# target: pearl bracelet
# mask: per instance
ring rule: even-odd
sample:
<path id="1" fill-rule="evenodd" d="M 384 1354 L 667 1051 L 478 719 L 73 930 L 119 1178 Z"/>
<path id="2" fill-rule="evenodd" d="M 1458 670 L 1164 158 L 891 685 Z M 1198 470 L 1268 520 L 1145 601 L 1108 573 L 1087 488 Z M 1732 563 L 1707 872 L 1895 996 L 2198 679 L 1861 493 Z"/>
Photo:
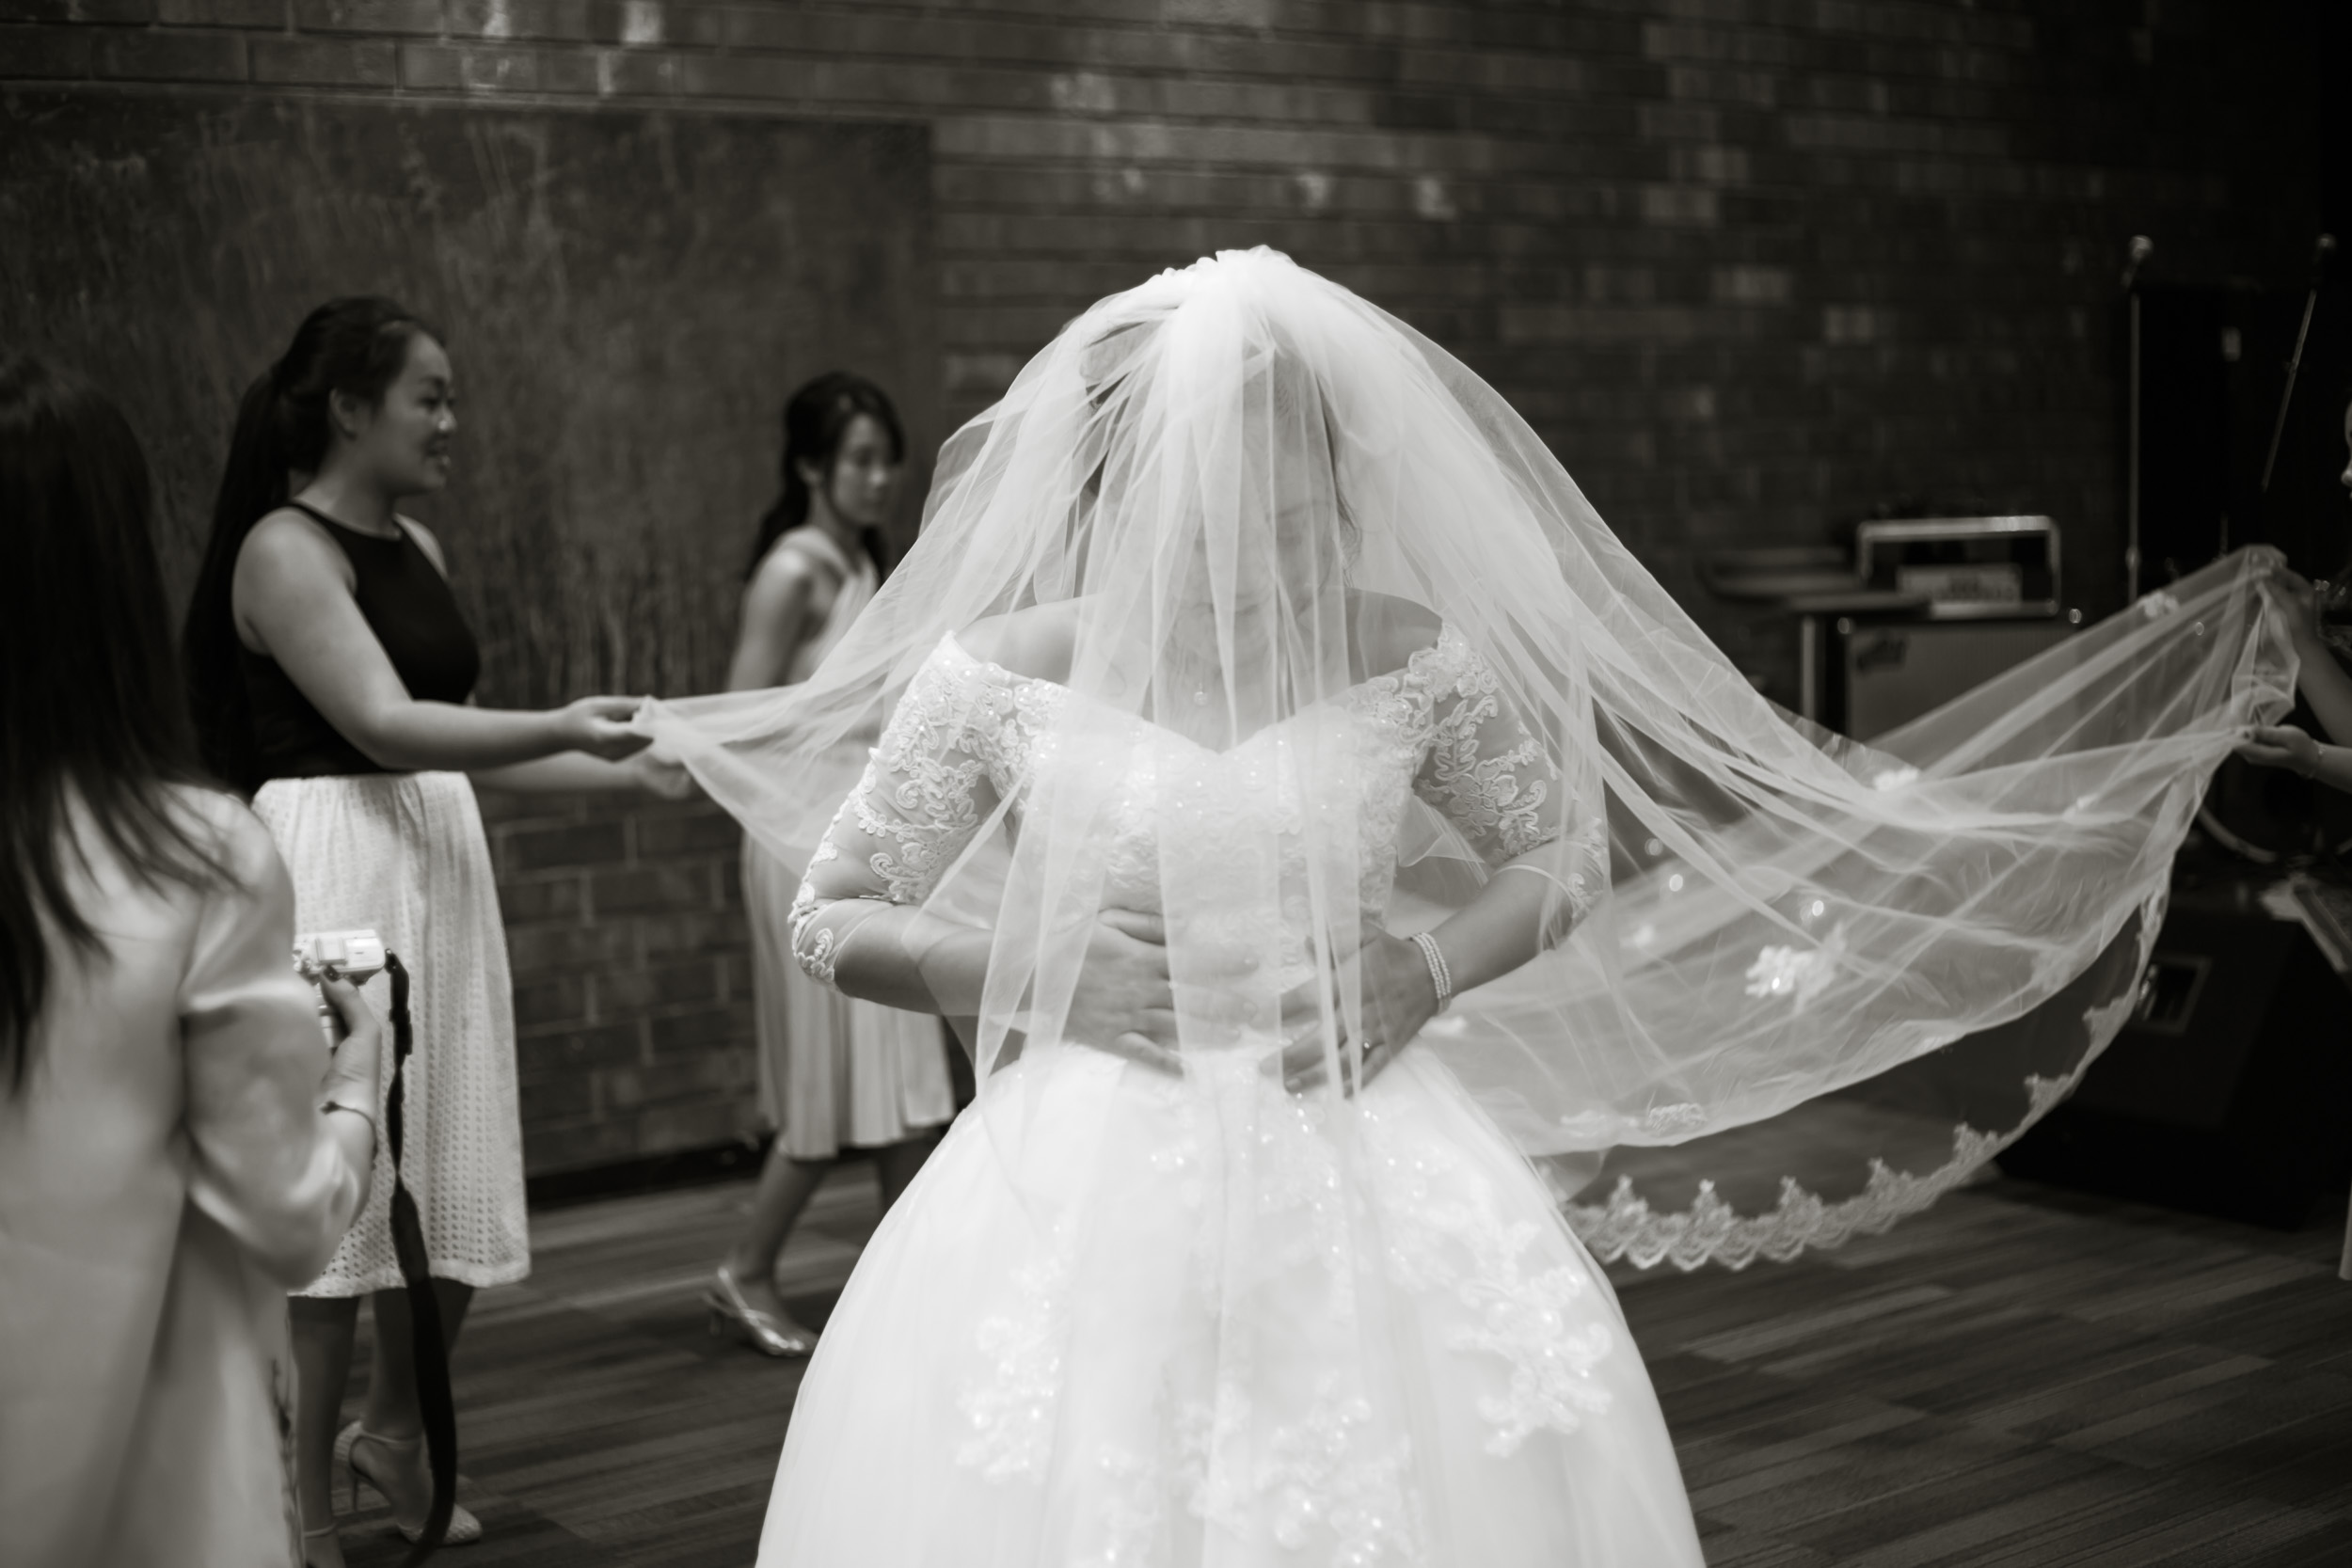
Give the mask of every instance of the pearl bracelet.
<path id="1" fill-rule="evenodd" d="M 1449 965 L 1434 936 L 1427 932 L 1414 934 L 1411 940 L 1421 950 L 1430 972 L 1435 986 L 1438 1010 L 1441 1012 L 1449 1007 L 1454 990 Z"/>

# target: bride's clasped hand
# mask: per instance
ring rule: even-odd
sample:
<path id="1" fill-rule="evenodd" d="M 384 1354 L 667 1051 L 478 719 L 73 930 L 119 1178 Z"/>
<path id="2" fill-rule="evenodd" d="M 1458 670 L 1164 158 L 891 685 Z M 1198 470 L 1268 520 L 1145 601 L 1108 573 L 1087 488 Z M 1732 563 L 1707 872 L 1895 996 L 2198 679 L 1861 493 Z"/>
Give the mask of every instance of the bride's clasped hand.
<path id="1" fill-rule="evenodd" d="M 1336 1040 L 1348 1058 L 1325 1051 L 1322 1031 L 1327 1017 L 1339 1012 L 1342 987 L 1331 980 L 1301 982 L 1269 1008 L 1219 979 L 1247 979 L 1261 968 L 1257 955 L 1239 943 L 1214 944 L 1191 957 L 1184 984 L 1171 977 L 1165 918 L 1143 911 L 1110 909 L 1101 912 L 1070 1003 L 1064 1033 L 1069 1040 L 1096 1044 L 1152 1070 L 1179 1076 L 1184 1069 L 1180 1029 L 1195 1048 L 1240 1047 L 1254 1037 L 1281 1046 L 1266 1053 L 1267 1068 L 1294 1093 L 1310 1093 L 1326 1083 L 1334 1059 L 1344 1059 L 1343 1091 L 1352 1093 L 1376 1077 L 1439 1011 L 1436 981 L 1422 948 L 1377 927 L 1363 931 L 1354 950 L 1339 957 L 1361 979 L 1364 1027 L 1359 1036 L 1342 1026 Z"/>

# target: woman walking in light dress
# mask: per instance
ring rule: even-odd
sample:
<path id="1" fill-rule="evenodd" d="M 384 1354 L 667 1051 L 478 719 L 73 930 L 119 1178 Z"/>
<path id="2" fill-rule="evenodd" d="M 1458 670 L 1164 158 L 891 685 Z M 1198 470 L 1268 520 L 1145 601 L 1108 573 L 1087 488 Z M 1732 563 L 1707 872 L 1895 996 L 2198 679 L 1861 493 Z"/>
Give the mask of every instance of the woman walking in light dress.
<path id="1" fill-rule="evenodd" d="M 705 1294 L 714 1334 L 732 1334 L 771 1357 L 806 1354 L 816 1337 L 787 1313 L 772 1281 L 776 1262 L 798 1217 L 845 1145 L 872 1149 L 886 1208 L 906 1188 L 955 1108 L 945 1039 L 936 1019 L 850 998 L 803 975 L 791 956 L 788 918 L 801 871 L 749 839 L 743 856 L 744 893 L 751 924 L 760 1101 L 777 1134 L 756 1189 L 749 1219 Z M 805 681 L 880 587 L 884 526 L 897 495 L 906 448 L 902 429 L 886 394 L 863 377 L 835 372 L 803 385 L 786 406 L 782 496 L 760 521 L 727 688 L 742 691 Z"/>

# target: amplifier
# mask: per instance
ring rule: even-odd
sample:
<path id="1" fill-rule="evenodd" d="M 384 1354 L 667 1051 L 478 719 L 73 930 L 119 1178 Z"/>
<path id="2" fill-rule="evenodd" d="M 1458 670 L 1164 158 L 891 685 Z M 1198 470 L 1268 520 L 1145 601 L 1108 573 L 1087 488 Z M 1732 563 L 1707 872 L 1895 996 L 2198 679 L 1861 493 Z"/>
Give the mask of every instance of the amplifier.
<path id="1" fill-rule="evenodd" d="M 1930 619 L 2053 617 L 2058 613 L 2060 594 L 2058 529 L 2054 519 L 2040 515 L 1869 521 L 1858 526 L 1855 536 L 1856 572 L 1865 586 L 1871 589 L 1926 595 Z"/>
<path id="2" fill-rule="evenodd" d="M 2074 629 L 2065 619 L 1870 622 L 1854 617 L 1836 620 L 1823 715 L 1832 727 L 1855 739 L 1869 740 L 1939 706 L 2054 645 Z"/>

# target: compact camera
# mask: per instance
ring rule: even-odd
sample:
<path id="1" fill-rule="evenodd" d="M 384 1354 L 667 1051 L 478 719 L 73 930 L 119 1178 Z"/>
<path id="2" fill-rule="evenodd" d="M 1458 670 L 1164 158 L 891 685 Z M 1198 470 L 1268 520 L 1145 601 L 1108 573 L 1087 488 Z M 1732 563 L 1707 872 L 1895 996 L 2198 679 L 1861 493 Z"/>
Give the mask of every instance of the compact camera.
<path id="1" fill-rule="evenodd" d="M 294 950 L 294 964 L 304 979 L 313 984 L 329 977 L 341 978 L 357 987 L 364 984 L 385 969 L 386 946 L 376 931 L 361 929 L 303 935 L 296 938 Z M 341 1042 L 340 1018 L 321 995 L 319 1009 L 322 1026 L 330 1052 Z"/>
<path id="2" fill-rule="evenodd" d="M 315 983 L 323 977 L 341 978 L 356 986 L 363 985 L 384 970 L 387 950 L 381 938 L 374 930 L 360 929 L 310 934 L 297 937 L 294 950 L 294 964 L 305 979 Z"/>

